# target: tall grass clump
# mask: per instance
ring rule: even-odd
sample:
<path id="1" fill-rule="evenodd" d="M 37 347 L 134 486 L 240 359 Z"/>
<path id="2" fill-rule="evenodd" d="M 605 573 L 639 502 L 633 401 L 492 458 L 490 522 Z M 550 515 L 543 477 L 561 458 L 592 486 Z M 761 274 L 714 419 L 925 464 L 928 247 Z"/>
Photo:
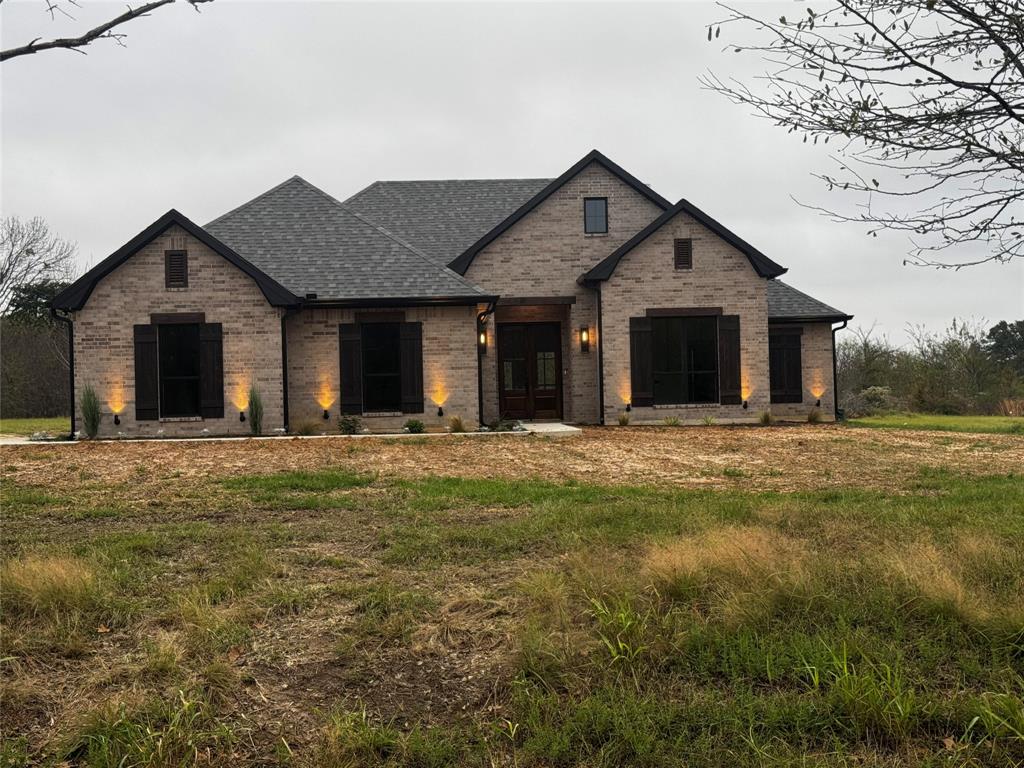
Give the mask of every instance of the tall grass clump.
<path id="1" fill-rule="evenodd" d="M 83 425 L 86 435 L 91 439 L 95 438 L 98 433 L 101 418 L 100 403 L 97 395 L 91 384 L 86 384 L 83 388 L 79 403 Z"/>
<path id="2" fill-rule="evenodd" d="M 96 574 L 90 565 L 78 558 L 55 556 L 43 557 L 30 556 L 8 562 L 0 569 L 0 584 L 4 613 L 27 618 L 55 618 L 72 613 L 83 613 L 95 606 L 99 593 Z"/>
<path id="3" fill-rule="evenodd" d="M 262 434 L 264 408 L 260 392 L 254 384 L 250 387 L 248 395 L 249 399 L 249 422 L 251 434 L 257 436 Z"/>
<path id="4" fill-rule="evenodd" d="M 769 410 L 764 410 L 759 413 L 758 418 L 759 423 L 764 426 L 768 426 L 773 424 L 775 420 L 772 414 Z"/>
<path id="5" fill-rule="evenodd" d="M 816 408 L 812 408 L 807 415 L 807 422 L 813 424 L 820 423 L 822 419 L 822 414 L 820 409 Z"/>
<path id="6" fill-rule="evenodd" d="M 622 411 L 618 414 L 617 421 L 619 426 L 627 426 L 630 422 L 630 415 L 627 411 Z"/>
<path id="7" fill-rule="evenodd" d="M 448 419 L 448 424 L 450 432 L 455 433 L 462 433 L 466 432 L 466 428 L 462 416 L 454 415 Z"/>

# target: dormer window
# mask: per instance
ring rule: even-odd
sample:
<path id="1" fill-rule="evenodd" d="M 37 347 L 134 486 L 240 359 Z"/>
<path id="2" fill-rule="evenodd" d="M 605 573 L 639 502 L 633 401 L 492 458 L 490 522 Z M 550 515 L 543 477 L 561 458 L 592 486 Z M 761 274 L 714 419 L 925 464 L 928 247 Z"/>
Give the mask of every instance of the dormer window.
<path id="1" fill-rule="evenodd" d="M 691 270 L 693 266 L 692 257 L 692 239 L 688 238 L 678 238 L 674 240 L 674 266 L 676 270 Z"/>
<path id="2" fill-rule="evenodd" d="M 606 234 L 608 231 L 607 202 L 607 198 L 584 198 L 584 230 L 586 234 Z"/>
<path id="3" fill-rule="evenodd" d="M 165 286 L 168 288 L 188 288 L 188 265 L 187 252 L 183 251 L 167 251 L 165 254 Z"/>

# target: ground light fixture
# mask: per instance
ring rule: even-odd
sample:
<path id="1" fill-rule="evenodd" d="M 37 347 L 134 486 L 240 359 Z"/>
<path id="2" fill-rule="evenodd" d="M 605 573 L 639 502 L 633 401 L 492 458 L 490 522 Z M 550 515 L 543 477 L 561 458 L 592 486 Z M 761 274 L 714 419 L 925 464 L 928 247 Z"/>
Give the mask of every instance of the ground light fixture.
<path id="1" fill-rule="evenodd" d="M 324 420 L 328 420 L 330 418 L 330 414 L 329 409 L 324 408 L 326 409 L 323 410 L 323 415 L 322 416 Z"/>
<path id="2" fill-rule="evenodd" d="M 121 421 L 119 415 L 120 414 L 114 414 L 114 416 L 113 423 L 116 425 L 120 425 Z"/>
<path id="3" fill-rule="evenodd" d="M 442 406 L 438 406 L 437 412 L 437 416 L 439 417 L 443 417 L 444 415 L 443 407 Z"/>
<path id="4" fill-rule="evenodd" d="M 239 421 L 241 422 L 245 422 L 246 420 L 245 412 L 243 411 L 239 411 Z"/>
<path id="5" fill-rule="evenodd" d="M 582 353 L 588 353 L 590 348 L 590 337 L 589 328 L 586 326 L 581 326 L 579 330 L 580 336 L 580 348 Z"/>
<path id="6" fill-rule="evenodd" d="M 742 408 L 745 410 L 748 409 L 748 402 L 747 400 L 743 400 L 742 404 Z"/>
<path id="7" fill-rule="evenodd" d="M 816 402 L 816 407 L 821 407 L 821 401 L 819 397 Z"/>
<path id="8" fill-rule="evenodd" d="M 627 402 L 625 405 L 625 411 L 627 412 L 631 412 L 632 408 L 631 403 Z"/>

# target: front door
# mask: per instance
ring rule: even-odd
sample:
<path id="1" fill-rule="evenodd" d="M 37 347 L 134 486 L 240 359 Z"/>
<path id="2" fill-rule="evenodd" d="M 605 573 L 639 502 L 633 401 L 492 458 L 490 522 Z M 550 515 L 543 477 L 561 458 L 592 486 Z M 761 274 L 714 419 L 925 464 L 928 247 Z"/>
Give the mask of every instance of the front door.
<path id="1" fill-rule="evenodd" d="M 498 339 L 499 399 L 500 414 L 503 418 L 524 419 L 560 419 L 562 414 L 561 389 L 561 328 L 559 323 L 499 323 L 497 327 Z"/>

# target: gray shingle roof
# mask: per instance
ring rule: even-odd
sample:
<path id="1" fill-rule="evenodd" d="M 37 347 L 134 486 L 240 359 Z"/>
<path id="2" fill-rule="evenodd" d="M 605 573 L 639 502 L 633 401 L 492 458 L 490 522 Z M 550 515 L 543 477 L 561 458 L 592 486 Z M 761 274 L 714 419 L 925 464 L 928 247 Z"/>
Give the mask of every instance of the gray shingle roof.
<path id="1" fill-rule="evenodd" d="M 777 279 L 767 280 L 767 292 L 768 314 L 770 320 L 808 320 L 812 319 L 829 320 L 838 320 L 849 319 L 853 317 L 804 293 Z"/>
<path id="2" fill-rule="evenodd" d="M 522 206 L 549 183 L 551 179 L 485 179 L 481 180 L 390 181 L 377 181 L 344 202 L 346 206 L 415 245 L 437 261 L 447 264 Z"/>
<path id="3" fill-rule="evenodd" d="M 320 300 L 349 300 L 395 298 L 466 298 L 483 297 L 485 292 L 402 238 L 325 193 L 296 175 L 251 201 L 209 223 L 205 228 L 271 277 L 299 296 L 315 293 Z"/>

